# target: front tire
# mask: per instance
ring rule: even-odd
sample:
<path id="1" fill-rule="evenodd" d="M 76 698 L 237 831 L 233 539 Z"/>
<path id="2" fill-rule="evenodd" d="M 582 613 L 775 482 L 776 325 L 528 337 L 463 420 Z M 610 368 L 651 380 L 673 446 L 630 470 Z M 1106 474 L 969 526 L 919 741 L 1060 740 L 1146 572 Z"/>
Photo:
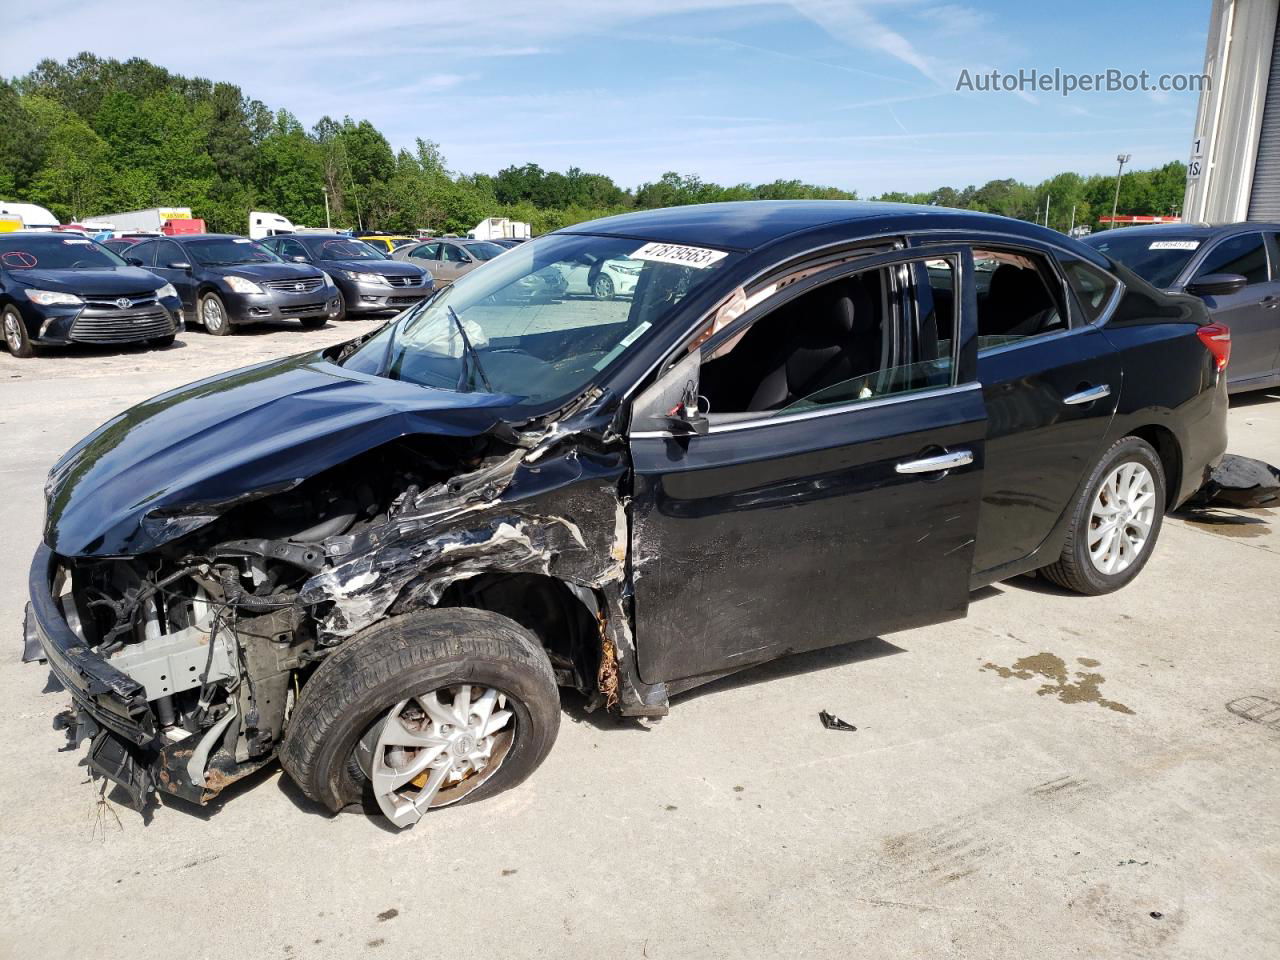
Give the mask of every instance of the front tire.
<path id="1" fill-rule="evenodd" d="M 16 307 L 10 306 L 4 309 L 1 322 L 3 329 L 3 336 L 10 353 L 16 358 L 30 358 L 34 356 L 34 348 L 27 333 L 24 321 Z"/>
<path id="2" fill-rule="evenodd" d="M 207 333 L 217 336 L 226 336 L 234 331 L 224 303 L 216 293 L 207 293 L 199 299 L 199 317 Z"/>
<path id="3" fill-rule="evenodd" d="M 172 345 L 176 339 L 176 333 L 153 338 L 147 341 L 148 346 L 153 349 L 163 349 Z"/>
<path id="4" fill-rule="evenodd" d="M 311 330 L 323 328 L 328 320 L 328 317 L 322 316 L 300 318 L 301 325 L 305 329 Z"/>
<path id="5" fill-rule="evenodd" d="M 490 797 L 521 782 L 546 758 L 557 736 L 560 719 L 559 693 L 550 661 L 535 637 L 512 620 L 491 612 L 466 608 L 422 610 L 381 621 L 345 643 L 326 659 L 304 687 L 280 750 L 281 764 L 308 797 L 335 811 L 360 800 L 373 800 L 395 826 L 410 826 L 432 808 Z"/>
<path id="6" fill-rule="evenodd" d="M 1163 465 L 1156 451 L 1144 440 L 1129 435 L 1116 442 L 1099 461 L 1074 506 L 1069 531 L 1058 561 L 1040 570 L 1049 580 L 1067 589 L 1087 595 L 1098 595 L 1115 591 L 1135 579 L 1149 559 L 1161 529 L 1166 500 L 1166 482 Z"/>
<path id="7" fill-rule="evenodd" d="M 615 288 L 612 279 L 606 274 L 602 272 L 595 279 L 592 283 L 592 293 L 597 300 L 612 300 L 615 295 Z"/>

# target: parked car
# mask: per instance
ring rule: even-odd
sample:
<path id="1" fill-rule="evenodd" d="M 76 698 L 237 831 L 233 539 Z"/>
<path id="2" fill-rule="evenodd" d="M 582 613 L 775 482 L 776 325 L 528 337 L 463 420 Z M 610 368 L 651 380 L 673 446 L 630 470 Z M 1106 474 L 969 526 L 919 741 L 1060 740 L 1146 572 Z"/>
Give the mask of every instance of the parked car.
<path id="1" fill-rule="evenodd" d="M 123 255 L 126 250 L 140 242 L 144 238 L 136 237 L 111 237 L 100 241 L 102 245 L 106 247 L 119 255 Z"/>
<path id="2" fill-rule="evenodd" d="M 1197 225 L 1166 225 L 1124 228 L 1094 234 L 1082 241 L 1118 261 L 1161 290 L 1194 295 L 1204 300 L 1213 319 L 1230 327 L 1232 352 L 1227 391 L 1235 393 L 1280 385 L 1280 225 L 1254 222 L 1219 226 Z"/>
<path id="3" fill-rule="evenodd" d="M 477 241 L 461 239 L 436 239 L 422 243 L 402 246 L 393 253 L 393 259 L 419 264 L 429 270 L 437 286 L 447 286 L 484 263 L 505 252 L 505 248 L 490 241 Z"/>
<path id="4" fill-rule="evenodd" d="M 228 335 L 239 325 L 273 320 L 298 319 L 304 328 L 314 329 L 342 316 L 341 298 L 331 279 L 315 266 L 285 262 L 258 241 L 231 235 L 197 235 L 147 239 L 126 250 L 127 261 L 152 271 L 172 284 L 180 296 L 185 317 L 200 323 L 209 334 Z"/>
<path id="5" fill-rule="evenodd" d="M 363 241 L 337 234 L 300 234 L 292 236 L 277 236 L 260 242 L 285 261 L 314 265 L 324 271 L 337 286 L 343 312 L 347 315 L 401 310 L 416 303 L 433 292 L 433 279 L 425 268 L 412 264 L 395 261 Z"/>
<path id="6" fill-rule="evenodd" d="M 564 265 L 560 268 L 565 277 L 567 295 L 590 296 L 607 301 L 617 296 L 629 296 L 633 294 L 643 264 L 624 257 L 605 260 L 592 260 L 585 256 L 582 260 Z"/>
<path id="7" fill-rule="evenodd" d="M 35 345 L 147 343 L 156 347 L 172 343 L 182 326 L 181 304 L 173 287 L 152 273 L 131 266 L 110 250 L 86 238 L 72 234 L 44 232 L 0 233 L 0 322 L 9 352 L 16 357 L 33 357 Z"/>
<path id="8" fill-rule="evenodd" d="M 376 249 L 389 255 L 402 246 L 419 242 L 417 238 L 408 236 L 379 233 L 356 233 L 355 238 L 363 241 Z"/>
<path id="9" fill-rule="evenodd" d="M 980 214 L 903 205 L 796 201 L 717 204 L 642 212 L 576 225 L 512 250 L 366 338 L 208 378 L 116 417 L 63 456 L 47 479 L 47 522 L 31 568 L 26 659 L 44 657 L 76 703 L 75 737 L 93 736 L 88 769 L 117 782 L 141 805 L 155 788 L 200 802 L 276 757 L 307 796 L 333 810 L 366 798 L 399 827 L 437 807 L 490 796 L 525 779 L 548 754 L 559 728 L 561 687 L 630 716 L 662 716 L 672 695 L 770 658 L 964 616 L 974 588 L 1033 570 L 1076 592 L 1101 595 L 1131 582 L 1152 555 L 1164 515 L 1198 489 L 1226 446 L 1228 336 L 1196 299 L 1162 293 L 1097 251 L 1033 224 Z M 531 302 L 507 292 L 533 274 L 586 259 L 641 264 L 632 299 Z M 974 260 L 995 263 L 986 297 L 973 293 Z"/>

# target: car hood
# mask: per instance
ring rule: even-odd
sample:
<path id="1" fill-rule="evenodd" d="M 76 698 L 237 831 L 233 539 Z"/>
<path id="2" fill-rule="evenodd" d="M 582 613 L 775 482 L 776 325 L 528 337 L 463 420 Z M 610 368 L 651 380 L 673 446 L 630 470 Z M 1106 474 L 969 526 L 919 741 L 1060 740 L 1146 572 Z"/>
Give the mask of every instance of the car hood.
<path id="1" fill-rule="evenodd" d="M 150 399 L 113 418 L 72 448 L 52 469 L 46 488 L 45 543 L 62 556 L 123 556 L 140 554 L 207 524 L 237 504 L 287 489 L 307 478 L 380 445 L 409 434 L 476 435 L 493 427 L 518 397 L 442 390 L 350 372 L 315 353 L 269 362 L 212 377 Z"/>
<path id="2" fill-rule="evenodd" d="M 12 275 L 32 287 L 78 294 L 129 294 L 158 289 L 166 282 L 146 270 L 134 267 L 118 267 L 114 268 L 90 269 L 31 270 L 15 271 Z"/>
<path id="3" fill-rule="evenodd" d="M 356 271 L 356 272 L 395 276 L 418 276 L 422 274 L 423 268 L 402 261 L 388 260 L 326 260 L 318 261 L 319 265 L 326 269 L 332 268 Z"/>
<path id="4" fill-rule="evenodd" d="M 321 271 L 315 266 L 301 264 L 267 262 L 263 263 L 250 263 L 230 265 L 213 265 L 203 268 L 223 274 L 232 274 L 255 280 L 281 280 L 314 277 Z"/>

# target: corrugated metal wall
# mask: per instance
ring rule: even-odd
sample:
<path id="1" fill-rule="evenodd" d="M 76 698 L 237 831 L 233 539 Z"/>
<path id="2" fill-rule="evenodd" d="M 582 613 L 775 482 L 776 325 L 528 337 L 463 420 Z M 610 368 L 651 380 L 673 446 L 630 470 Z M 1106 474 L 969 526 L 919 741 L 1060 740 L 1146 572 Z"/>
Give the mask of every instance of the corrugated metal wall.
<path id="1" fill-rule="evenodd" d="M 1271 67 L 1261 128 L 1248 214 L 1248 220 L 1280 221 L 1280 21 L 1278 21 L 1272 50 Z"/>

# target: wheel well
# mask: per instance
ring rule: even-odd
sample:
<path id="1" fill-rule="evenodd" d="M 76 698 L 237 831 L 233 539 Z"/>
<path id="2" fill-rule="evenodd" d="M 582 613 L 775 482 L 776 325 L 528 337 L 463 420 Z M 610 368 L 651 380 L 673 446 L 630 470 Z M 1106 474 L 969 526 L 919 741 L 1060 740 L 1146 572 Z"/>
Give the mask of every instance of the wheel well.
<path id="1" fill-rule="evenodd" d="M 1172 509 L 1176 502 L 1181 485 L 1181 471 L 1182 457 L 1180 447 L 1174 434 L 1166 427 L 1153 424 L 1129 430 L 1128 435 L 1137 437 L 1147 442 L 1158 452 L 1166 479 L 1166 509 Z"/>
<path id="2" fill-rule="evenodd" d="M 486 610 L 509 617 L 534 634 L 549 655 L 558 683 L 590 694 L 596 690 L 601 647 L 599 621 L 587 602 L 562 580 L 541 574 L 492 572 L 457 581 L 446 590 L 437 607 L 462 606 Z"/>

